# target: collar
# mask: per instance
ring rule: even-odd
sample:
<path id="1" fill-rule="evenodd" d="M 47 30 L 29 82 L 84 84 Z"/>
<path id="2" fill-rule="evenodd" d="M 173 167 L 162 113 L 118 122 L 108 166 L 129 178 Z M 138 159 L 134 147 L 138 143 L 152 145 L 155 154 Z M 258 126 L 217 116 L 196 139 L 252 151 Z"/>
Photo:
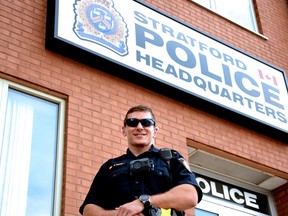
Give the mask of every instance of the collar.
<path id="1" fill-rule="evenodd" d="M 135 158 L 142 157 L 144 155 L 151 153 L 151 152 L 156 153 L 158 154 L 159 150 L 160 149 L 158 149 L 152 144 L 149 150 L 143 153 L 136 157 L 130 150 L 128 147 L 126 153 L 128 157 Z"/>

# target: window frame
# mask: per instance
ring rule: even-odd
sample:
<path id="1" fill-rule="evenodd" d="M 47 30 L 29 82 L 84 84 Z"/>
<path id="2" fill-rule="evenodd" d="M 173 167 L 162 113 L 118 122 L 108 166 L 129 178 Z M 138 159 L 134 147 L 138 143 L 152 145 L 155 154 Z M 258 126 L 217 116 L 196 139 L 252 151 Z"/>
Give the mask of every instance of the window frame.
<path id="1" fill-rule="evenodd" d="M 207 7 L 203 4 L 202 4 L 195 0 L 190 0 L 192 1 L 200 6 L 205 8 L 222 17 L 239 26 L 257 34 L 260 34 L 260 30 L 258 21 L 257 20 L 257 15 L 255 9 L 255 0 L 249 0 L 250 2 L 250 9 L 249 13 L 251 16 L 251 20 L 252 24 L 254 27 L 254 29 L 250 28 L 235 21 L 221 13 L 218 12 L 216 8 L 217 8 L 217 0 L 208 0 L 210 4 L 210 7 Z"/>
<path id="2" fill-rule="evenodd" d="M 57 138 L 56 145 L 55 150 L 56 148 L 55 175 L 54 182 L 53 201 L 53 205 L 51 206 L 52 210 L 52 215 L 55 216 L 61 215 L 62 195 L 63 176 L 64 156 L 64 141 L 65 121 L 65 117 L 66 101 L 63 99 L 34 89 L 26 86 L 22 85 L 0 78 L 0 119 L 5 119 L 6 107 L 8 97 L 8 93 L 9 89 L 13 89 L 42 99 L 51 102 L 58 104 L 58 119 Z M 0 137 L 3 138 L 4 127 L 4 123 L 0 123 Z"/>

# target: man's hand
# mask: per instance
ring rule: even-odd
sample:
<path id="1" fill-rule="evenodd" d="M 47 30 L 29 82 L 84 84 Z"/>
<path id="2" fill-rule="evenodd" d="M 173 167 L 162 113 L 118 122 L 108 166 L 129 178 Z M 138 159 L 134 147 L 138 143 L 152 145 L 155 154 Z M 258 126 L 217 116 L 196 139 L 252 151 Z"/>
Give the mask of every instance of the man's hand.
<path id="1" fill-rule="evenodd" d="M 116 212 L 115 216 L 145 216 L 142 214 L 143 208 L 144 210 L 144 206 L 143 203 L 139 200 L 137 199 L 133 201 L 122 205 L 117 208 L 116 207 Z"/>
<path id="2" fill-rule="evenodd" d="M 144 216 L 142 213 L 144 206 L 140 200 L 137 199 L 133 201 L 122 205 L 117 208 L 114 210 L 106 210 L 97 205 L 93 204 L 87 204 L 84 209 L 83 216 Z"/>

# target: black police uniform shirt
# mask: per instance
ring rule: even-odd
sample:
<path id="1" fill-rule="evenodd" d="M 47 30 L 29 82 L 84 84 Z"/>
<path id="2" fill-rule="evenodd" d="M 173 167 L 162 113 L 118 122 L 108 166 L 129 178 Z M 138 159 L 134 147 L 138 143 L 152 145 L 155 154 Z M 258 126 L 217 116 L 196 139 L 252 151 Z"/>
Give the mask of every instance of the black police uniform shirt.
<path id="1" fill-rule="evenodd" d="M 168 162 L 161 158 L 158 149 L 153 146 L 151 146 L 150 150 L 138 156 L 134 156 L 128 148 L 127 153 L 119 157 L 109 160 L 101 166 L 93 181 L 89 191 L 84 201 L 79 210 L 82 215 L 84 207 L 88 204 L 95 204 L 107 210 L 112 210 L 119 206 L 134 200 L 143 194 L 153 195 L 165 192 L 178 185 L 185 184 L 190 184 L 195 186 L 198 194 L 198 202 L 200 202 L 202 198 L 202 192 L 195 178 L 195 175 L 185 167 L 179 158 L 184 158 L 177 152 L 172 150 L 172 157 Z M 150 170 L 144 170 L 138 173 L 130 173 L 130 161 L 148 157 L 152 164 Z"/>

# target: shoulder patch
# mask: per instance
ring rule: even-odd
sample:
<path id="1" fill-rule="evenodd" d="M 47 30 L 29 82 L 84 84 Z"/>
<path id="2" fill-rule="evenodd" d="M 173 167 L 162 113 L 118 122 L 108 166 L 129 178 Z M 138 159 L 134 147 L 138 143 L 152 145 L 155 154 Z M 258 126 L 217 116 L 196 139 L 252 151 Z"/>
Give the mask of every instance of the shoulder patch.
<path id="1" fill-rule="evenodd" d="M 178 159 L 190 173 L 191 172 L 192 172 L 188 163 L 184 158 L 180 158 Z"/>

